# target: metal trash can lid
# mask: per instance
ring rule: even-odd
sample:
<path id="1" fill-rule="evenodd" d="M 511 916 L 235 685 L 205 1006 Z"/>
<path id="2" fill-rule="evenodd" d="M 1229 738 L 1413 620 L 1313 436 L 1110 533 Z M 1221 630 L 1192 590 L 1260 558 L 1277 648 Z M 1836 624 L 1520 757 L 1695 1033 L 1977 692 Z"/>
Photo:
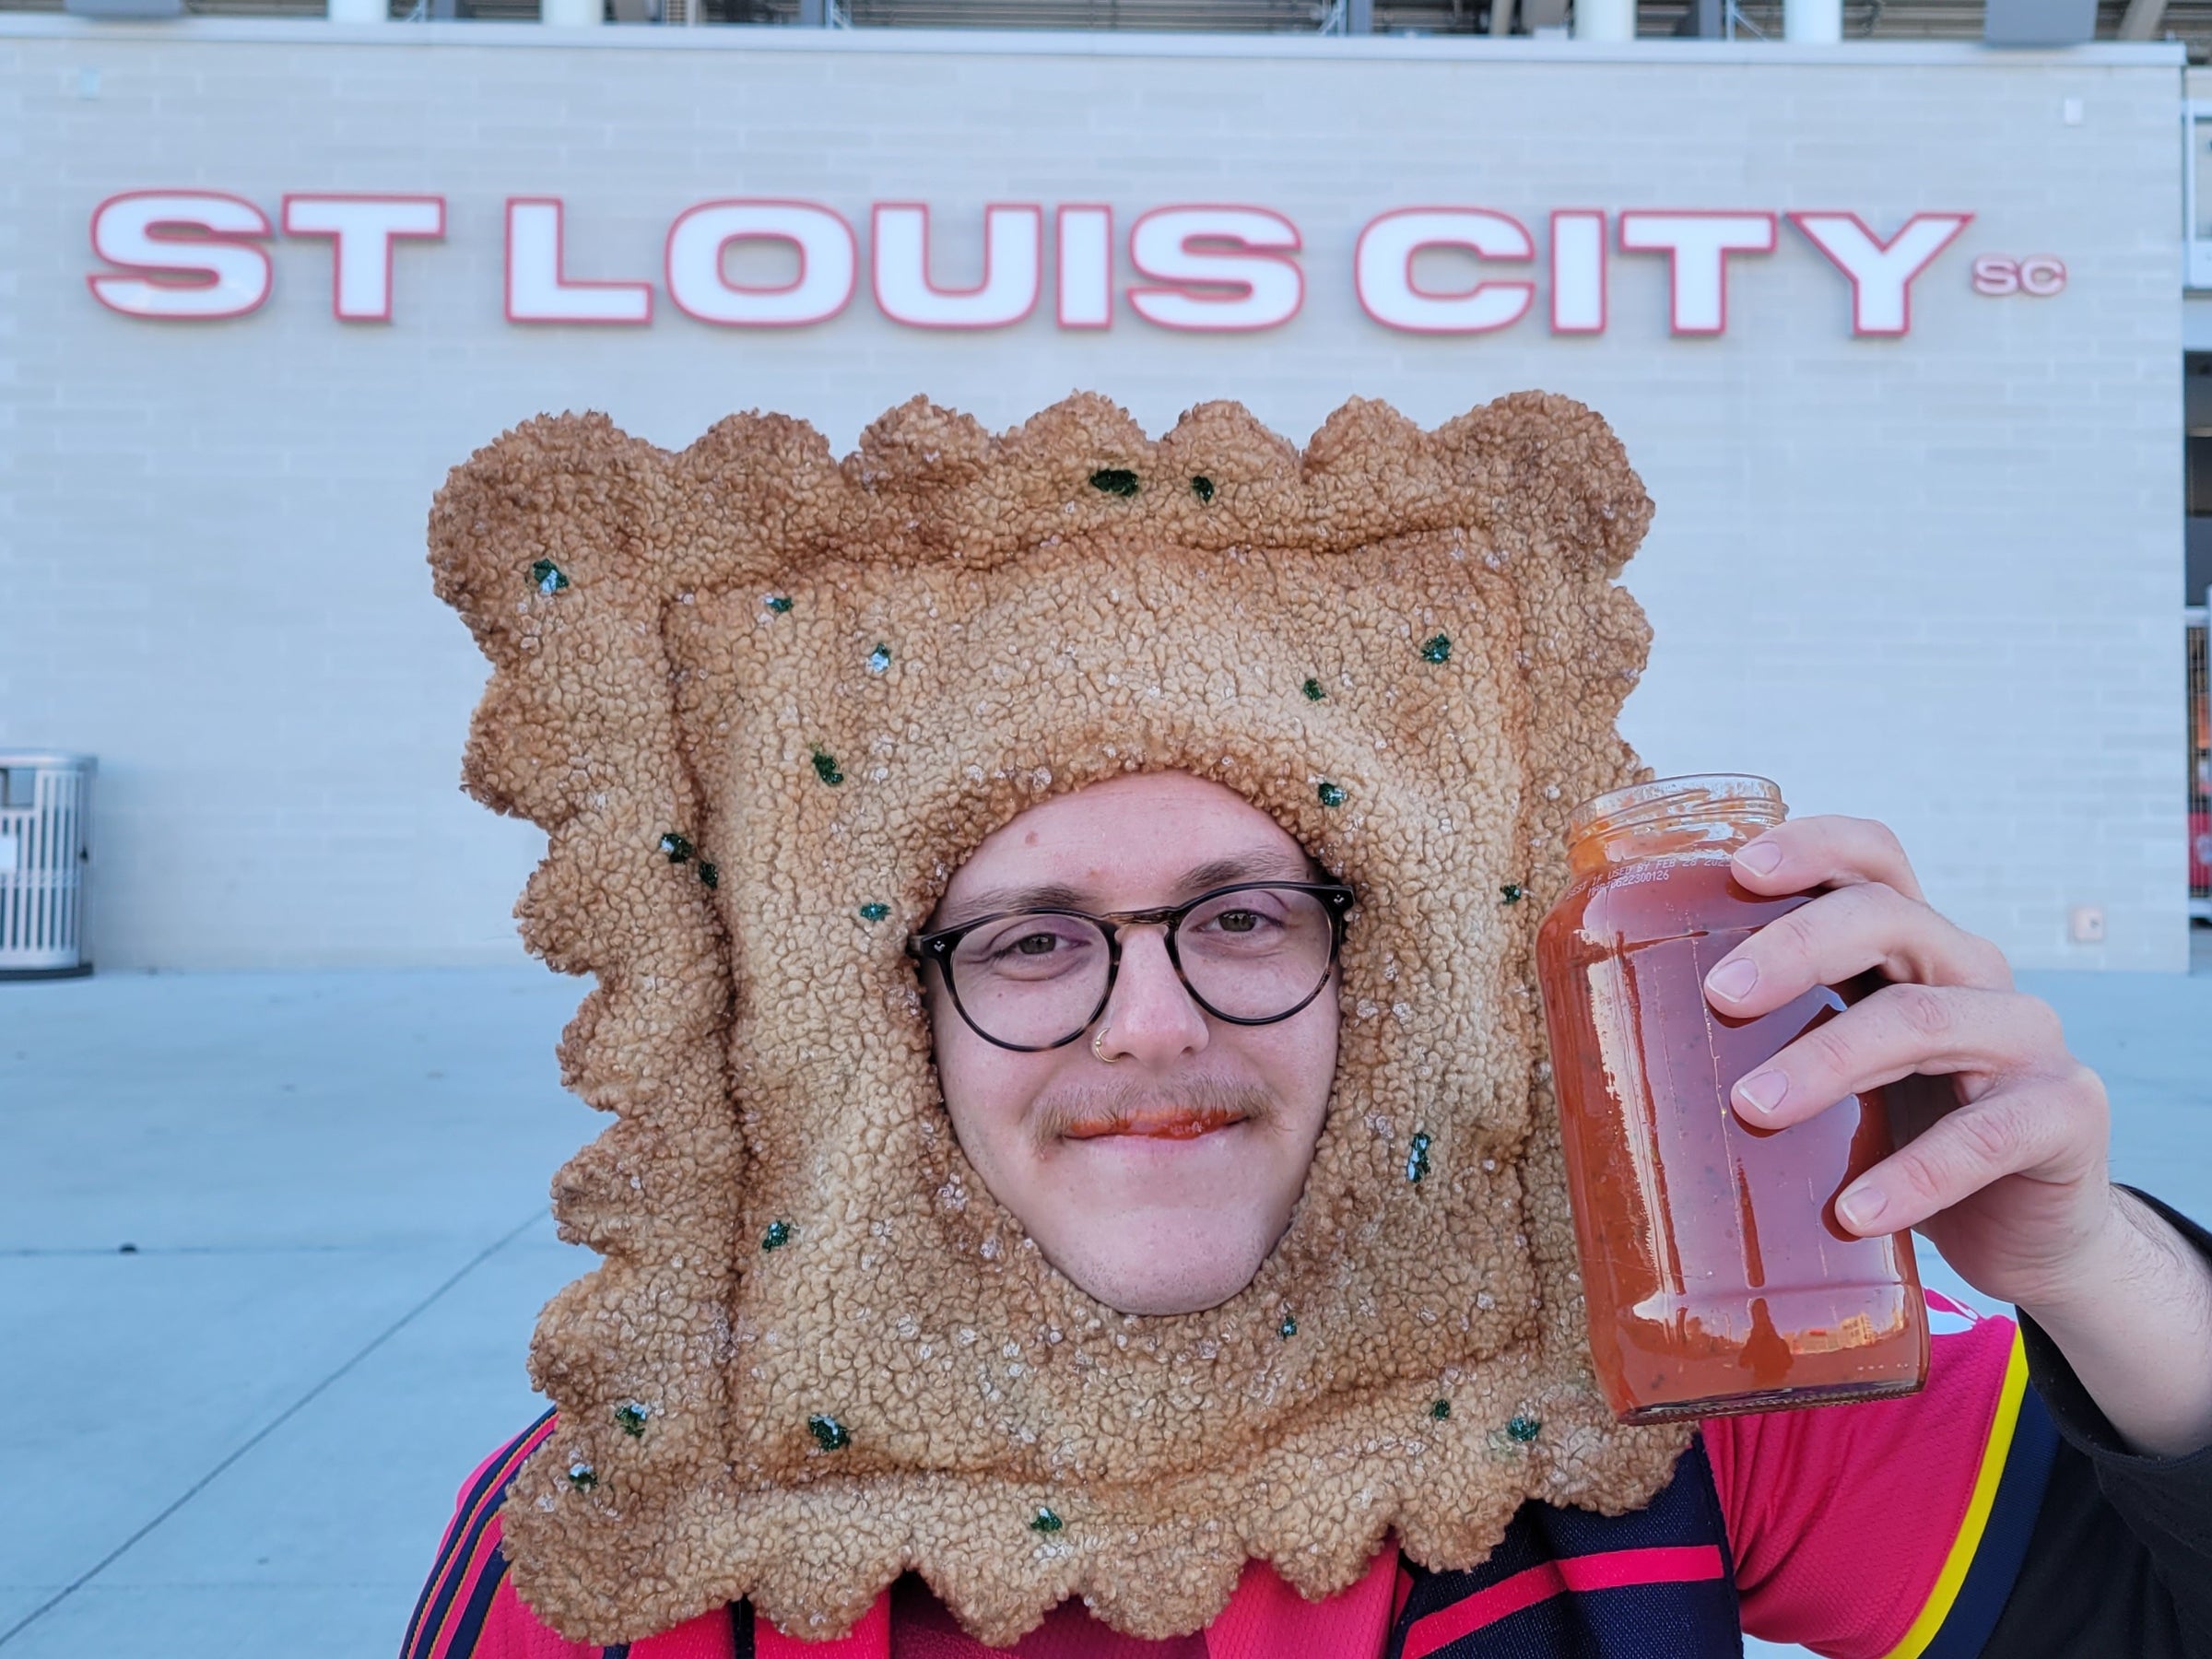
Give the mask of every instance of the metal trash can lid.
<path id="1" fill-rule="evenodd" d="M 97 757 L 88 754 L 54 750 L 27 749 L 0 749 L 0 770 L 30 769 L 52 771 L 77 771 L 90 772 L 97 771 Z"/>

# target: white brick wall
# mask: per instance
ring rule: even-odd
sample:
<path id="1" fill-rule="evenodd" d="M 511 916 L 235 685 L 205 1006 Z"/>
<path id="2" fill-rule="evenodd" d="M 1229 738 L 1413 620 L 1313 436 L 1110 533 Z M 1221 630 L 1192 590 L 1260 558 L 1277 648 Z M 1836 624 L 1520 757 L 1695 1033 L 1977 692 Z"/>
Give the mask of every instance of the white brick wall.
<path id="1" fill-rule="evenodd" d="M 846 447 L 873 415 L 919 390 L 1003 426 L 1079 386 L 1108 392 L 1158 430 L 1196 399 L 1235 396 L 1300 441 L 1347 395 L 1382 395 L 1426 424 L 1523 385 L 1571 393 L 1608 414 L 1660 505 L 1630 581 L 1659 630 L 1628 725 L 1662 770 L 1754 769 L 1778 776 L 1796 808 L 1882 815 L 1904 834 L 1937 901 L 2030 964 L 2183 967 L 2178 55 L 2150 48 L 1998 55 L 1957 48 L 1562 47 L 1421 41 L 1249 43 L 600 30 L 564 43 L 526 27 L 109 26 L 0 18 L 0 742 L 74 746 L 102 756 L 95 945 L 104 965 L 457 963 L 511 954 L 509 911 L 538 841 L 454 793 L 455 764 L 482 669 L 461 628 L 431 597 L 420 551 L 424 511 L 447 465 L 537 410 L 592 406 L 670 446 L 738 407 L 790 409 Z M 1121 231 L 1149 205 L 1211 200 L 1270 205 L 1302 227 L 1309 295 L 1299 320 L 1259 336 L 1168 335 L 1121 311 L 1110 334 L 1062 334 L 1050 307 L 1005 332 L 945 335 L 893 326 L 867 299 L 821 328 L 755 334 L 712 329 L 661 300 L 650 329 L 519 328 L 500 319 L 501 200 L 540 192 L 567 198 L 572 276 L 658 278 L 667 225 L 688 204 L 729 194 L 820 198 L 865 229 L 873 199 L 934 203 L 945 282 L 972 276 L 985 201 L 1112 201 Z M 1978 218 L 1917 284 L 1910 338 L 1853 340 L 1846 283 L 1795 233 L 1735 269 L 1724 338 L 1669 339 L 1663 259 L 1616 255 L 1607 335 L 1555 339 L 1537 312 L 1504 334 L 1462 339 L 1395 335 L 1360 315 L 1349 274 L 1359 228 L 1386 207 L 1444 202 L 1512 211 L 1539 233 L 1553 206 L 1853 208 L 1884 235 L 1914 210 L 1972 209 Z M 244 320 L 158 325 L 110 314 L 87 294 L 88 215 L 112 192 L 158 186 L 229 190 L 276 215 L 285 190 L 439 192 L 450 201 L 447 240 L 399 247 L 394 323 L 340 324 L 330 316 L 328 242 L 275 240 L 275 297 Z M 2072 283 L 2053 300 L 1977 298 L 1966 272 L 1982 253 L 2061 254 Z M 2066 945 L 2067 907 L 2102 904 L 2109 943 Z"/>

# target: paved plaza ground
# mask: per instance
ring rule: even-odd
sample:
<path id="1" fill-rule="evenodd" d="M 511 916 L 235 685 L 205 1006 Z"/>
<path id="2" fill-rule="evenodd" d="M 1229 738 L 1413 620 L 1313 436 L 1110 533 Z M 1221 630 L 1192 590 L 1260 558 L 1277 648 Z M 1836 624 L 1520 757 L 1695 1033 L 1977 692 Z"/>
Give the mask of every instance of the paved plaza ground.
<path id="1" fill-rule="evenodd" d="M 522 1360 L 539 1304 L 593 1259 L 557 1241 L 545 1206 L 549 1172 L 605 1122 L 559 1089 L 551 1049 L 583 985 L 527 968 L 482 971 L 102 976 L 77 982 L 0 985 L 0 1463 L 17 1497 L 0 1511 L 0 1655 L 6 1659 L 312 1653 L 319 1659 L 391 1659 L 461 1477 L 537 1412 Z M 2077 1052 L 2104 1073 L 2114 1105 L 2117 1173 L 2203 1217 L 2212 1215 L 2212 941 L 2201 929 L 2193 977 L 2035 974 L 2029 986 L 2058 1006 Z"/>

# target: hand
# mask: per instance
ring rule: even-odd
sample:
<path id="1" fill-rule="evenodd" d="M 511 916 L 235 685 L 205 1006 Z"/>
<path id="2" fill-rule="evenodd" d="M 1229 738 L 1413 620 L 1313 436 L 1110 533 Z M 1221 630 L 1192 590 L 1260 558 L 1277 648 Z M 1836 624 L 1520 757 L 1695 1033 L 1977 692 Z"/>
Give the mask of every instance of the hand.
<path id="1" fill-rule="evenodd" d="M 1823 888 L 1816 899 L 1758 930 L 1707 975 L 1706 999 L 1721 1014 L 1749 1018 L 1776 1009 L 1812 988 L 1877 971 L 1888 983 L 1784 1048 L 1769 1065 L 1736 1084 L 1731 1102 L 1745 1122 L 1771 1128 L 1800 1123 L 1862 1089 L 1883 1087 L 1897 1149 L 1839 1194 L 1838 1218 L 1863 1236 L 1917 1228 L 1977 1289 L 2019 1305 L 2053 1338 L 2109 1421 L 2136 1450 L 2179 1456 L 2212 1442 L 2212 1265 L 2148 1207 L 2108 1184 L 2108 1102 L 2100 1078 L 2068 1053 L 2053 1010 L 2016 990 L 2003 953 L 1929 908 L 1897 837 L 1877 822 L 1829 816 L 1785 822 L 1747 843 L 1735 857 L 1734 877 L 1745 888 L 1770 897 Z"/>
<path id="2" fill-rule="evenodd" d="M 1737 1083 L 1731 1102 L 1745 1122 L 1767 1128 L 1796 1124 L 1864 1089 L 1884 1086 L 1897 1150 L 1839 1195 L 1838 1218 L 1862 1236 L 1919 1228 L 1965 1279 L 1985 1293 L 2031 1307 L 2080 1294 L 2115 1209 L 2107 1174 L 2108 1106 L 2100 1080 L 2067 1051 L 2057 1017 L 2046 1003 L 2016 991 L 2004 954 L 1932 910 L 1894 833 L 1873 820 L 1825 816 L 1785 822 L 1747 843 L 1735 857 L 1737 883 L 1763 896 L 1825 888 L 1810 902 L 1762 927 L 1708 974 L 1707 1000 L 1726 1016 L 1754 1017 L 1782 1006 L 1818 983 L 1838 984 L 1873 971 L 1890 982 L 1784 1049 L 1767 1068 Z"/>

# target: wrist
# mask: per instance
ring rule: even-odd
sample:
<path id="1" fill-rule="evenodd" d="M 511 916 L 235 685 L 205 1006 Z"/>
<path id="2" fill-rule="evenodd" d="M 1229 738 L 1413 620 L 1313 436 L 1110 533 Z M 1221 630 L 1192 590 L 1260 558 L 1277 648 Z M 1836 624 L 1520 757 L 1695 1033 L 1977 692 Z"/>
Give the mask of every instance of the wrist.
<path id="1" fill-rule="evenodd" d="M 2175 1255 L 2153 1232 L 2165 1230 L 2158 1218 L 2124 1191 L 2106 1182 L 2094 1218 L 2080 1229 L 2077 1242 L 2062 1261 L 2053 1265 L 2044 1282 L 2017 1305 L 2056 1338 L 2062 1330 L 2080 1324 L 2099 1325 L 2117 1286 L 2156 1277 L 2153 1259 Z"/>
<path id="2" fill-rule="evenodd" d="M 2020 1300 L 2020 1309 L 2055 1347 L 2081 1387 L 2130 1452 L 2168 1456 L 2194 1453 L 2212 1441 L 2212 1261 L 2153 1209 L 2120 1189 L 2111 1189 L 2109 1213 L 2047 1295 Z"/>

